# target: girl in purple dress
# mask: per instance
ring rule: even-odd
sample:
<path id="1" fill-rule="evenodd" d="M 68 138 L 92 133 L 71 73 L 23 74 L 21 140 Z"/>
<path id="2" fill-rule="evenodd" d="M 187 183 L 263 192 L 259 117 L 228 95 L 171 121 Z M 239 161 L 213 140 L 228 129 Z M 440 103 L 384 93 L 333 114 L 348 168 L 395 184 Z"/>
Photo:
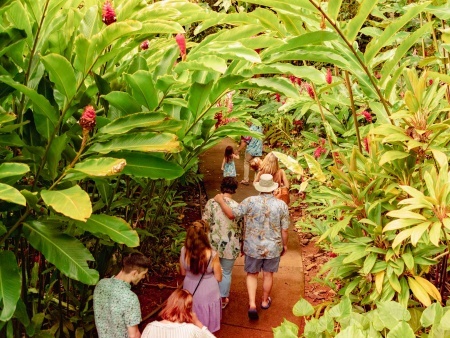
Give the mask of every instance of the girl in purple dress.
<path id="1" fill-rule="evenodd" d="M 199 320 L 208 328 L 210 332 L 215 332 L 220 329 L 221 313 L 221 299 L 218 282 L 222 281 L 222 273 L 219 258 L 216 251 L 213 250 L 208 239 L 209 223 L 203 220 L 193 221 L 191 226 L 187 230 L 185 244 L 181 250 L 180 261 L 180 272 L 185 278 L 183 284 L 183 288 L 189 291 L 193 294 L 193 310 L 196 314 Z"/>

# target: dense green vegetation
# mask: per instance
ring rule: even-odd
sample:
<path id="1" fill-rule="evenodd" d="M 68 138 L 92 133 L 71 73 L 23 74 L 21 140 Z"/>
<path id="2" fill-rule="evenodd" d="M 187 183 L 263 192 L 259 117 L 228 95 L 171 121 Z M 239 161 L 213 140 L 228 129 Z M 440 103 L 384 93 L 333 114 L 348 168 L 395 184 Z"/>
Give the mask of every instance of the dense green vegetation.
<path id="1" fill-rule="evenodd" d="M 199 3 L 177 0 L 147 3 L 140 0 L 101 2 L 94 0 L 4 0 L 0 2 L 0 190 L 0 301 L 0 332 L 10 337 L 73 337 L 94 336 L 91 287 L 107 272 L 115 269 L 122 253 L 137 247 L 153 258 L 157 269 L 171 269 L 183 237 L 177 213 L 183 204 L 178 188 L 201 180 L 197 173 L 198 156 L 225 137 L 249 134 L 244 120 L 252 115 L 267 127 L 267 142 L 291 156 L 278 155 L 299 182 L 295 188 L 306 193 L 310 217 L 299 224 L 320 237 L 319 244 L 337 256 L 324 267 L 325 280 L 343 297 L 339 307 L 312 309 L 300 301 L 296 314 L 315 317 L 308 322 L 305 336 L 363 336 L 369 332 L 375 336 L 444 335 L 449 309 L 441 307 L 448 295 L 445 285 L 448 266 L 450 182 L 448 173 L 449 113 L 449 36 L 445 22 L 450 16 L 446 2 L 346 1 L 266 0 Z M 402 308 L 395 320 L 375 326 L 361 316 L 384 316 L 385 310 Z M 279 338 L 299 335 L 289 322 L 274 330 Z M 408 315 L 423 311 L 421 322 L 409 320 Z"/>

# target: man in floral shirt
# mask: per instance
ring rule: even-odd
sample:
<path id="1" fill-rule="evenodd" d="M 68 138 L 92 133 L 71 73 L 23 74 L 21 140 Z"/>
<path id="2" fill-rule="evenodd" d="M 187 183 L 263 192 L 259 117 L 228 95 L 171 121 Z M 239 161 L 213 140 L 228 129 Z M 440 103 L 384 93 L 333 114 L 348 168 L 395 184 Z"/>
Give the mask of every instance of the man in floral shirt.
<path id="1" fill-rule="evenodd" d="M 145 276 L 150 266 L 150 260 L 141 253 L 133 253 L 123 258 L 122 270 L 116 276 L 109 278 L 105 278 L 100 281 L 95 288 L 93 297 L 94 307 L 95 322 L 99 338 L 140 338 L 141 336 L 138 325 L 141 321 L 141 313 L 140 304 L 137 295 L 131 291 L 131 284 L 138 284 Z"/>
<path id="2" fill-rule="evenodd" d="M 278 271 L 280 258 L 287 251 L 288 229 L 290 223 L 288 207 L 283 201 L 278 199 L 272 194 L 274 190 L 278 188 L 278 184 L 273 181 L 272 175 L 268 174 L 262 174 L 259 181 L 254 184 L 255 188 L 261 193 L 257 196 L 252 196 L 245 199 L 236 207 L 231 208 L 225 201 L 222 194 L 216 195 L 214 199 L 219 204 L 226 215 L 231 219 L 238 217 L 245 217 L 244 243 L 243 250 L 245 254 L 245 270 L 247 273 L 247 288 L 249 296 L 249 306 L 248 315 L 251 320 L 258 319 L 258 314 L 256 308 L 256 299 L 257 280 L 259 271 L 263 270 L 263 294 L 261 306 L 262 309 L 268 309 L 272 301 L 270 294 L 273 283 L 273 273 Z"/>
<path id="3" fill-rule="evenodd" d="M 222 299 L 222 308 L 225 308 L 229 302 L 229 295 L 232 277 L 232 270 L 236 259 L 239 255 L 241 251 L 241 247 L 240 243 L 242 228 L 242 220 L 238 218 L 231 220 L 225 215 L 220 206 L 213 198 L 206 203 L 202 219 L 208 221 L 210 226 L 209 237 L 211 245 L 218 253 L 222 269 L 222 281 L 218 283 Z M 225 201 L 231 208 L 239 206 L 238 202 L 233 200 L 232 196 L 236 191 L 238 183 L 235 177 L 224 177 L 221 184 L 221 191 Z"/>
<path id="4" fill-rule="evenodd" d="M 240 184 L 249 185 L 249 181 L 250 163 L 254 158 L 261 157 L 263 149 L 263 144 L 262 140 L 257 138 L 251 137 L 241 137 L 241 144 L 237 150 L 238 154 L 247 144 L 246 148 L 244 160 L 244 177 Z M 262 133 L 263 129 L 262 126 L 258 126 L 254 124 L 249 120 L 248 122 L 250 130 L 253 131 Z"/>

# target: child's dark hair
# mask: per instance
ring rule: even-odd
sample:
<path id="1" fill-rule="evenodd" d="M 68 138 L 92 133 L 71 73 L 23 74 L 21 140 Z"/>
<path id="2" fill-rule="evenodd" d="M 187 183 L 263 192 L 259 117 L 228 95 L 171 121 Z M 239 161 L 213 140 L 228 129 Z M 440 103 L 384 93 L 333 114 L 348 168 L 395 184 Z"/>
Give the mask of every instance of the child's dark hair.
<path id="1" fill-rule="evenodd" d="M 233 159 L 233 155 L 234 151 L 232 146 L 227 146 L 225 150 L 225 154 L 224 156 L 226 160 L 227 163 L 232 161 Z"/>
<path id="2" fill-rule="evenodd" d="M 235 177 L 224 177 L 221 183 L 221 188 L 220 188 L 222 193 L 228 193 L 233 194 L 235 193 L 238 186 L 238 183 Z"/>
<path id="3" fill-rule="evenodd" d="M 125 273 L 129 273 L 134 270 L 138 270 L 149 269 L 151 263 L 150 259 L 141 253 L 139 252 L 133 252 L 123 257 L 122 264 L 122 268 Z"/>

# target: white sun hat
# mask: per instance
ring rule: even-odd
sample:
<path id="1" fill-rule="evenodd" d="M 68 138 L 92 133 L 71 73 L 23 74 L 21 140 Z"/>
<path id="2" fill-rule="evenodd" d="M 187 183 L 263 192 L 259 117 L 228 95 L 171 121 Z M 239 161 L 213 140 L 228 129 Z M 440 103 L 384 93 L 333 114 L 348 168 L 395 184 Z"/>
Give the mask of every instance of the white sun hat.
<path id="1" fill-rule="evenodd" d="M 273 176 L 269 174 L 261 174 L 259 182 L 254 183 L 255 189 L 261 192 L 271 192 L 278 188 L 278 183 L 273 182 Z"/>

